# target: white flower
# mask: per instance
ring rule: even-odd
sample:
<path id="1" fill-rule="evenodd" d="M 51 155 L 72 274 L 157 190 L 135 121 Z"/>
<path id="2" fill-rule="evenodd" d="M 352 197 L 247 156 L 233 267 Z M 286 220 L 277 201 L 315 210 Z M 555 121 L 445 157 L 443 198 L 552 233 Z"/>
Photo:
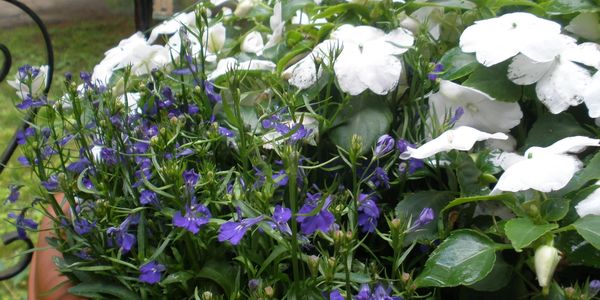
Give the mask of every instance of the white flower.
<path id="1" fill-rule="evenodd" d="M 324 61 L 325 65 L 330 65 L 332 50 L 342 49 L 334 64 L 334 71 L 341 90 L 352 95 L 357 95 L 368 89 L 377 94 L 384 95 L 395 89 L 401 79 L 402 65 L 399 55 L 407 51 L 414 41 L 413 36 L 405 28 L 398 28 L 387 34 L 378 28 L 367 26 L 354 26 L 345 24 L 332 33 L 330 40 L 326 40 L 317 46 L 309 56 L 289 68 L 285 73 L 291 84 L 301 89 L 309 87 L 315 83 L 322 74 L 316 71 L 315 61 Z"/>
<path id="2" fill-rule="evenodd" d="M 600 188 L 598 188 L 595 190 L 583 200 L 578 203 L 575 208 L 579 216 L 583 217 L 587 215 L 600 215 Z M 600 180 L 595 184 L 600 186 Z"/>
<path id="3" fill-rule="evenodd" d="M 410 158 L 423 159 L 434 155 L 440 152 L 455 150 L 467 151 L 471 149 L 477 141 L 481 141 L 489 139 L 508 139 L 507 135 L 503 133 L 496 133 L 492 134 L 480 131 L 471 127 L 461 126 L 460 127 L 446 131 L 436 138 L 417 148 L 408 147 L 407 150 L 400 155 L 401 160 Z"/>
<path id="4" fill-rule="evenodd" d="M 117 97 L 117 100 L 124 105 L 126 104 L 126 99 L 129 110 L 131 113 L 140 112 L 140 110 L 138 106 L 139 100 L 141 99 L 141 95 L 138 91 L 134 93 L 129 93 L 123 94 Z"/>
<path id="5" fill-rule="evenodd" d="M 31 83 L 31 90 L 28 82 L 28 78 L 21 78 L 20 72 L 16 73 L 15 80 L 6 82 L 15 89 L 17 94 L 19 98 L 24 99 L 29 95 L 33 98 L 36 99 L 40 97 L 46 87 L 48 79 L 47 77 L 48 69 L 48 65 L 43 65 L 38 68 L 33 67 L 36 73 L 32 74 Z"/>
<path id="6" fill-rule="evenodd" d="M 536 93 L 538 97 L 552 113 L 556 114 L 565 110 L 570 106 L 575 106 L 584 101 L 588 107 L 590 117 L 600 117 L 600 89 L 598 85 L 600 81 L 600 75 L 591 76 L 588 70 L 580 65 L 583 64 L 600 70 L 600 45 L 593 43 L 584 43 L 579 45 L 573 45 L 567 48 L 554 60 L 547 62 L 536 62 L 523 55 L 517 55 L 509 66 L 508 73 L 508 78 L 516 84 L 525 85 L 536 83 Z"/>
<path id="7" fill-rule="evenodd" d="M 186 27 L 194 25 L 195 19 L 195 12 L 190 12 L 188 13 L 178 13 L 172 18 L 168 20 L 163 22 L 155 27 L 151 32 L 148 38 L 148 43 L 152 43 L 161 35 L 170 35 L 178 32 L 182 27 Z"/>
<path id="8" fill-rule="evenodd" d="M 254 7 L 257 4 L 255 0 L 242 0 L 242 1 L 238 3 L 235 10 L 234 11 L 234 15 L 238 17 L 245 17 Z"/>
<path id="9" fill-rule="evenodd" d="M 231 57 L 220 60 L 216 68 L 213 72 L 208 75 L 208 80 L 212 81 L 230 71 L 235 70 L 249 71 L 250 70 L 274 71 L 276 66 L 273 62 L 265 60 L 253 60 L 245 61 L 240 63 L 237 59 Z"/>
<path id="10" fill-rule="evenodd" d="M 338 42 L 333 40 L 325 40 L 314 48 L 312 52 L 295 64 L 291 66 L 282 73 L 283 77 L 287 79 L 290 84 L 302 90 L 311 87 L 322 75 L 323 66 L 318 66 L 322 64 L 326 66 L 331 66 L 331 55 L 341 48 Z"/>
<path id="11" fill-rule="evenodd" d="M 134 55 L 138 48 L 143 48 L 149 46 L 144 36 L 141 32 L 137 32 L 126 39 L 121 40 L 117 46 L 105 52 L 105 57 L 99 64 L 94 67 L 92 78 L 95 81 L 99 81 L 104 84 L 108 83 L 114 71 L 119 64 L 126 59 Z"/>
<path id="12" fill-rule="evenodd" d="M 416 10 L 409 15 L 404 18 L 400 23 L 401 26 L 409 30 L 414 34 L 417 34 L 422 26 L 425 26 L 430 35 L 436 40 L 438 40 L 440 36 L 441 32 L 441 25 L 443 17 L 443 7 L 425 6 L 427 7 L 422 7 Z"/>
<path id="13" fill-rule="evenodd" d="M 537 62 L 547 62 L 552 60 L 573 41 L 566 36 L 561 34 L 561 26 L 557 23 L 537 17 L 529 13 L 517 12 L 490 19 L 477 21 L 471 26 L 465 29 L 460 38 L 460 46 L 463 52 L 470 53 L 475 52 L 477 61 L 488 67 L 506 60 L 520 53 Z"/>
<path id="14" fill-rule="evenodd" d="M 540 287 L 547 287 L 551 281 L 556 267 L 561 259 L 558 249 L 551 246 L 546 245 L 542 245 L 536 249 L 534 256 L 534 264 L 537 277 Z"/>
<path id="15" fill-rule="evenodd" d="M 254 53 L 259 55 L 261 54 L 263 49 L 264 49 L 264 42 L 262 37 L 260 33 L 255 31 L 251 31 L 253 32 L 248 33 L 245 37 L 241 44 L 240 49 L 241 51 L 249 53 Z"/>
<path id="16" fill-rule="evenodd" d="M 446 113 L 454 113 L 458 107 L 462 107 L 464 112 L 462 116 L 455 122 L 455 126 L 468 126 L 486 132 L 508 132 L 510 129 L 519 124 L 523 114 L 518 104 L 498 101 L 494 101 L 494 99 L 485 93 L 473 88 L 467 87 L 445 80 L 440 80 L 439 92 L 432 94 L 429 98 L 430 112 L 430 116 L 437 116 L 438 122 L 443 123 L 446 118 Z"/>
<path id="17" fill-rule="evenodd" d="M 343 50 L 337 58 L 334 65 L 334 70 L 341 90 L 352 95 L 357 95 L 368 89 L 377 94 L 384 95 L 393 90 L 398 84 L 402 70 L 402 64 L 399 55 L 405 52 L 413 45 L 414 39 L 411 33 L 403 28 L 397 28 L 386 35 L 382 30 L 368 26 L 361 26 L 343 25 L 332 33 L 332 38 L 341 42 L 343 46 Z"/>
<path id="18" fill-rule="evenodd" d="M 210 27 L 200 35 L 199 30 L 194 26 L 187 27 L 186 33 L 184 36 L 181 32 L 172 36 L 167 43 L 170 53 L 173 58 L 178 58 L 182 42 L 182 38 L 190 43 L 191 53 L 187 53 L 197 58 L 203 48 L 205 57 L 207 62 L 215 62 L 217 58 L 216 54 L 221 50 L 224 45 L 226 38 L 226 29 L 221 22 Z"/>
<path id="19" fill-rule="evenodd" d="M 226 36 L 226 29 L 222 23 L 217 23 L 209 28 L 207 33 L 206 31 L 203 36 L 203 41 L 207 41 L 207 50 L 211 53 L 218 53 L 223 47 L 225 42 Z"/>
<path id="20" fill-rule="evenodd" d="M 594 41 L 600 40 L 600 21 L 598 15 L 595 13 L 582 13 L 572 19 L 570 23 L 565 28 L 566 30 L 586 39 Z"/>
<path id="21" fill-rule="evenodd" d="M 590 146 L 600 146 L 600 140 L 581 136 L 575 136 L 562 139 L 547 147 L 530 147 L 525 153 L 524 157 L 510 155 L 508 161 L 504 161 L 502 165 L 505 171 L 501 176 L 491 194 L 497 194 L 503 191 L 507 191 L 514 192 L 532 189 L 543 192 L 549 192 L 561 189 L 566 186 L 576 172 L 581 169 L 582 163 L 574 156 L 568 153 L 577 153 Z"/>

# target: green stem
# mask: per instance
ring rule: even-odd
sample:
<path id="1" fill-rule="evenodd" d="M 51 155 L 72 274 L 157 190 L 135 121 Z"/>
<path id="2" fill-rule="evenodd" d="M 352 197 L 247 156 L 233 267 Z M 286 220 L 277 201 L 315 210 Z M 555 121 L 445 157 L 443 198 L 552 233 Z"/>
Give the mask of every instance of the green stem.
<path id="1" fill-rule="evenodd" d="M 289 195 L 289 201 L 293 216 L 298 213 L 297 202 L 296 187 L 297 167 L 293 161 L 293 159 L 288 159 L 288 166 L 287 170 L 289 179 L 288 181 Z M 298 283 L 300 279 L 299 274 L 298 256 L 297 252 L 298 248 L 298 243 L 297 232 L 298 234 L 297 222 L 293 221 L 291 223 L 292 238 L 291 236 L 291 251 L 294 285 Z"/>

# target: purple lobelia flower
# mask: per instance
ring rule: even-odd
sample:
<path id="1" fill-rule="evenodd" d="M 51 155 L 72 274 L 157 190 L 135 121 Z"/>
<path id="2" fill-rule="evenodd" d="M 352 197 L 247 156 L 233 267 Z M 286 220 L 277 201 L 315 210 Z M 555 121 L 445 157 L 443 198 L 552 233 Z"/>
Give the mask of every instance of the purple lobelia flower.
<path id="1" fill-rule="evenodd" d="M 82 179 L 82 183 L 83 187 L 84 187 L 89 190 L 94 190 L 95 188 L 94 184 L 88 176 L 84 176 Z"/>
<path id="2" fill-rule="evenodd" d="M 409 230 L 410 231 L 416 230 L 428 224 L 435 218 L 435 214 L 432 208 L 426 207 L 421 211 L 419 216 L 417 220 L 413 223 Z"/>
<path id="3" fill-rule="evenodd" d="M 299 124 L 295 126 L 292 128 L 296 131 L 290 136 L 290 141 L 295 142 L 296 142 L 306 137 L 310 134 L 311 131 L 306 129 L 303 124 Z"/>
<path id="4" fill-rule="evenodd" d="M 61 147 L 64 147 L 68 142 L 72 140 L 75 136 L 71 134 L 68 134 L 58 141 L 58 145 Z"/>
<path id="5" fill-rule="evenodd" d="M 593 297 L 600 292 L 600 280 L 591 280 L 589 284 L 588 296 L 591 298 Z"/>
<path id="6" fill-rule="evenodd" d="M 31 127 L 26 128 L 28 129 L 17 131 L 16 136 L 17 144 L 22 145 L 26 143 L 27 138 L 35 135 L 35 128 Z"/>
<path id="7" fill-rule="evenodd" d="M 444 68 L 443 64 L 439 63 L 437 63 L 436 65 L 435 63 L 434 69 L 428 75 L 428 79 L 432 81 L 434 81 L 438 78 L 440 73 L 444 70 Z"/>
<path id="8" fill-rule="evenodd" d="M 334 223 L 335 219 L 334 215 L 330 212 L 327 209 L 331 203 L 331 197 L 329 196 L 324 200 L 325 202 L 320 211 L 316 212 L 316 214 L 313 212 L 319 207 L 318 202 L 321 197 L 321 193 L 310 194 L 312 193 L 307 193 L 307 197 L 306 202 L 298 212 L 299 216 L 296 217 L 296 221 L 300 223 L 302 234 L 309 235 L 320 229 L 323 232 L 327 232 L 332 224 Z"/>
<path id="9" fill-rule="evenodd" d="M 19 199 L 20 195 L 20 189 L 24 186 L 20 185 L 9 185 L 9 192 L 10 190 L 8 197 L 6 198 L 6 202 L 14 203 Z"/>
<path id="10" fill-rule="evenodd" d="M 464 113 L 464 108 L 462 107 L 457 107 L 454 114 L 451 118 L 449 122 L 450 124 L 454 124 L 455 123 L 461 118 Z"/>
<path id="11" fill-rule="evenodd" d="M 380 211 L 376 204 L 374 200 L 374 196 L 369 196 L 371 195 L 360 193 L 358 201 L 359 201 L 358 214 L 358 224 L 361 228 L 363 232 L 374 232 L 377 225 L 378 219 L 380 215 Z"/>
<path id="12" fill-rule="evenodd" d="M 229 241 L 233 245 L 237 245 L 241 240 L 247 231 L 253 226 L 259 222 L 265 217 L 262 216 L 257 216 L 259 217 L 243 219 L 238 222 L 227 222 L 222 224 L 219 230 L 218 240 L 221 242 Z"/>
<path id="13" fill-rule="evenodd" d="M 380 137 L 379 138 L 376 144 L 376 146 L 374 150 L 374 156 L 377 157 L 381 157 L 385 155 L 394 149 L 395 142 L 394 138 L 389 135 L 385 134 Z"/>
<path id="14" fill-rule="evenodd" d="M 285 170 L 281 170 L 271 176 L 276 186 L 279 187 L 286 186 L 288 182 L 289 179 Z"/>
<path id="15" fill-rule="evenodd" d="M 385 169 L 381 168 L 382 167 L 377 167 L 374 171 L 374 172 L 369 181 L 375 186 L 375 187 L 388 189 L 390 186 L 389 182 L 389 178 Z"/>
<path id="16" fill-rule="evenodd" d="M 71 172 L 74 173 L 78 174 L 82 172 L 88 167 L 90 166 L 90 161 L 86 158 L 84 157 L 79 160 L 72 163 L 67 166 L 66 169 Z"/>
<path id="17" fill-rule="evenodd" d="M 292 215 L 291 209 L 283 207 L 280 205 L 276 205 L 273 213 L 272 218 L 274 222 L 274 228 L 276 228 L 280 231 L 291 235 L 291 230 L 288 224 L 287 223 L 290 219 Z"/>
<path id="18" fill-rule="evenodd" d="M 165 100 L 161 101 L 158 102 L 158 106 L 161 108 L 167 108 L 171 107 L 174 104 L 175 100 L 172 91 L 170 87 L 164 87 L 162 91 L 162 95 L 163 95 Z"/>
<path id="19" fill-rule="evenodd" d="M 117 151 L 109 147 L 103 147 L 100 151 L 100 155 L 101 159 L 106 165 L 111 166 L 116 165 L 118 162 L 118 155 Z"/>
<path id="20" fill-rule="evenodd" d="M 337 289 L 330 292 L 329 296 L 329 300 L 345 300 L 344 298 Z"/>
<path id="21" fill-rule="evenodd" d="M 373 297 L 370 299 L 377 300 L 402 300 L 402 298 L 398 296 L 390 296 L 391 290 L 391 288 L 384 288 L 382 284 L 378 284 L 375 288 L 371 297 Z"/>
<path id="22" fill-rule="evenodd" d="M 30 108 L 38 108 L 43 106 L 47 104 L 47 101 L 40 99 L 38 99 L 34 100 L 30 95 L 27 95 L 22 101 L 21 103 L 15 105 L 18 109 L 22 110 L 26 110 Z"/>
<path id="23" fill-rule="evenodd" d="M 87 220 L 82 218 L 78 218 L 80 219 L 74 221 L 73 224 L 74 229 L 79 235 L 83 235 L 89 233 L 95 227 L 96 223 L 96 222 L 91 223 Z"/>
<path id="24" fill-rule="evenodd" d="M 204 86 L 205 92 L 209 100 L 214 103 L 219 103 L 223 100 L 222 99 L 221 95 L 217 92 L 215 91 L 215 87 L 213 83 L 209 81 L 204 81 Z"/>
<path id="25" fill-rule="evenodd" d="M 160 282 L 162 274 L 167 268 L 163 265 L 154 261 L 150 261 L 140 267 L 140 271 L 139 280 L 144 283 L 150 284 L 154 284 Z"/>
<path id="26" fill-rule="evenodd" d="M 194 150 L 189 148 L 185 148 L 181 150 L 176 154 L 176 158 L 186 157 L 191 155 L 194 154 Z"/>
<path id="27" fill-rule="evenodd" d="M 154 192 L 150 190 L 143 190 L 140 194 L 140 203 L 143 205 L 152 204 L 157 205 L 158 203 L 158 195 Z"/>
<path id="28" fill-rule="evenodd" d="M 208 223 L 211 217 L 211 214 L 208 208 L 202 204 L 196 203 L 193 198 L 191 204 L 186 206 L 186 211 L 184 215 L 179 211 L 176 212 L 173 217 L 173 226 L 183 228 L 193 233 L 193 234 L 197 234 L 202 226 Z"/>
<path id="29" fill-rule="evenodd" d="M 234 137 L 235 135 L 232 131 L 224 127 L 220 126 L 219 125 L 218 131 L 219 135 L 226 137 Z"/>
<path id="30" fill-rule="evenodd" d="M 52 174 L 46 181 L 42 181 L 41 184 L 47 191 L 53 191 L 57 190 L 59 186 L 58 177 L 56 174 Z"/>
<path id="31" fill-rule="evenodd" d="M 183 172 L 183 176 L 186 187 L 191 188 L 193 188 L 197 183 L 199 179 L 200 175 L 197 173 L 192 169 L 193 170 L 187 170 Z"/>
<path id="32" fill-rule="evenodd" d="M 115 238 L 117 245 L 121 248 L 122 253 L 126 253 L 130 251 L 133 246 L 136 242 L 136 237 L 132 234 L 128 233 L 129 226 L 136 223 L 139 218 L 139 215 L 135 214 L 134 215 L 130 215 L 120 224 L 118 228 L 113 227 L 107 228 L 107 234 Z"/>
<path id="33" fill-rule="evenodd" d="M 356 300 L 370 300 L 371 298 L 371 292 L 370 287 L 366 284 L 362 284 L 360 289 L 358 293 L 355 297 Z"/>
<path id="34" fill-rule="evenodd" d="M 36 222 L 31 219 L 25 217 L 25 210 L 22 210 L 20 214 L 18 215 L 15 214 L 11 212 L 8 215 L 8 217 L 14 219 L 17 230 L 18 235 L 20 239 L 25 239 L 27 238 L 26 233 L 26 228 L 33 229 L 33 230 L 37 229 L 38 225 Z"/>
<path id="35" fill-rule="evenodd" d="M 26 166 L 31 166 L 31 164 L 26 156 L 19 156 L 17 159 L 17 160 L 21 165 Z"/>

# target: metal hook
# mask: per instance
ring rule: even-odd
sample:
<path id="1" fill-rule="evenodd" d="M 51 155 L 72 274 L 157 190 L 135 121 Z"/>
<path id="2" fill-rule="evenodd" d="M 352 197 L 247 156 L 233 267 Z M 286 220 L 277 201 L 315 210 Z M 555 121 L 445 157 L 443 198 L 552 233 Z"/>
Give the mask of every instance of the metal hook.
<path id="1" fill-rule="evenodd" d="M 24 254 L 22 259 L 14 266 L 4 271 L 0 272 L 0 281 L 6 280 L 15 276 L 27 268 L 32 259 L 33 252 L 29 252 Z M 34 248 L 32 241 L 29 238 L 21 239 L 16 231 L 2 235 L 1 237 L 3 245 L 8 245 L 16 241 L 24 241 L 27 245 L 27 250 L 30 250 Z"/>

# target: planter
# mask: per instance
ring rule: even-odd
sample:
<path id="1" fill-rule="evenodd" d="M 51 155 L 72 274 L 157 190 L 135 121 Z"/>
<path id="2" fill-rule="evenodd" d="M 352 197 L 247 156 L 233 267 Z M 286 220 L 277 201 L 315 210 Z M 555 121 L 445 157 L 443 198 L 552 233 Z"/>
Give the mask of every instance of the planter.
<path id="1" fill-rule="evenodd" d="M 40 232 L 38 237 L 37 248 L 42 250 L 35 251 L 31 263 L 28 284 L 28 299 L 33 300 L 41 299 L 46 300 L 58 299 L 63 300 L 76 300 L 87 299 L 69 294 L 68 289 L 73 285 L 68 282 L 68 278 L 60 273 L 53 262 L 53 257 L 62 257 L 62 254 L 54 248 L 50 248 L 46 240 L 47 237 L 51 237 L 54 233 L 50 230 L 52 227 L 52 221 L 46 215 L 41 221 L 39 225 Z M 63 195 L 57 195 L 58 200 L 62 199 Z"/>

